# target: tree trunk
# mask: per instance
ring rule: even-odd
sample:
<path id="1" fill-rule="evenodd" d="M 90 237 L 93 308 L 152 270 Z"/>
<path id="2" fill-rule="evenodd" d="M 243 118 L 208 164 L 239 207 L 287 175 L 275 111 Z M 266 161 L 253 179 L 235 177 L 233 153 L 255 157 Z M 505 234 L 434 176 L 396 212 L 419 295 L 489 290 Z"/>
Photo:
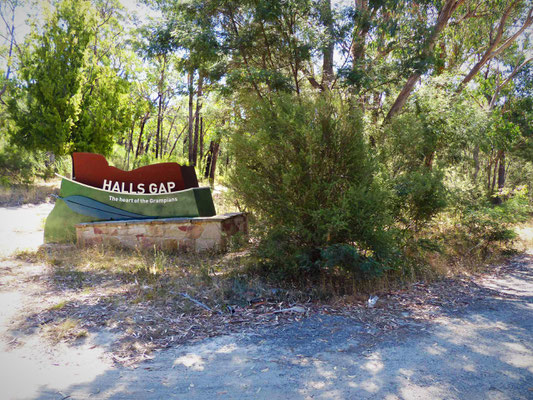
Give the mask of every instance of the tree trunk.
<path id="1" fill-rule="evenodd" d="M 220 143 L 218 141 L 214 142 L 214 143 L 212 155 L 211 162 L 209 177 L 210 184 L 213 186 L 214 184 L 215 175 L 217 162 L 219 151 L 219 147 Z"/>
<path id="2" fill-rule="evenodd" d="M 521 69 L 530 62 L 533 61 L 533 57 L 526 58 L 523 62 L 516 66 L 506 79 L 500 84 L 496 87 L 495 91 L 491 99 L 490 100 L 489 109 L 493 109 L 495 106 L 499 96 L 500 92 L 504 86 L 508 84 Z"/>
<path id="3" fill-rule="evenodd" d="M 165 152 L 168 148 L 169 140 L 170 140 L 170 136 L 174 126 L 174 124 L 177 118 L 177 116 L 176 114 L 173 118 L 169 128 L 168 133 L 164 142 L 164 145 L 162 145 L 161 155 L 163 156 Z"/>
<path id="4" fill-rule="evenodd" d="M 146 145 L 144 151 L 145 154 L 148 154 L 152 138 L 154 136 L 153 132 L 148 135 L 148 136 Z"/>
<path id="5" fill-rule="evenodd" d="M 333 81 L 333 68 L 334 48 L 335 42 L 334 38 L 333 19 L 331 5 L 331 0 L 322 0 L 320 6 L 320 17 L 326 33 L 326 42 L 323 49 L 323 57 L 322 80 L 322 86 L 328 89 Z"/>
<path id="6" fill-rule="evenodd" d="M 158 114 L 157 118 L 156 139 L 155 137 L 156 144 L 155 153 L 156 159 L 161 157 L 162 155 L 163 133 L 162 135 L 163 113 L 164 89 L 164 84 L 166 64 L 166 56 L 162 56 L 162 64 L 160 74 L 160 79 L 158 83 Z"/>
<path id="7" fill-rule="evenodd" d="M 433 28 L 432 33 L 428 38 L 425 43 L 420 56 L 422 58 L 428 58 L 432 53 L 438 38 L 443 29 L 446 27 L 450 18 L 456 9 L 465 0 L 446 0 L 440 11 L 435 25 Z M 400 93 L 393 104 L 386 117 L 384 122 L 388 122 L 392 117 L 400 112 L 413 90 L 416 84 L 424 71 L 416 70 L 411 74 Z"/>
<path id="8" fill-rule="evenodd" d="M 191 70 L 188 74 L 188 83 L 189 101 L 188 106 L 189 104 L 188 130 L 188 160 L 191 165 L 193 164 L 193 128 L 194 130 L 193 121 L 193 107 L 194 93 L 193 86 L 194 78 L 193 73 Z"/>
<path id="9" fill-rule="evenodd" d="M 209 178 L 212 159 L 213 150 L 214 146 L 214 142 L 212 141 L 211 140 L 209 148 L 206 154 L 206 164 L 205 169 L 204 178 Z"/>
<path id="10" fill-rule="evenodd" d="M 366 40 L 367 35 L 371 25 L 370 21 L 363 21 L 361 17 L 359 23 L 355 25 L 358 30 L 353 33 L 353 42 L 350 51 L 352 56 L 353 68 L 358 68 L 358 62 L 363 58 L 365 54 Z M 370 18 L 368 15 L 368 0 L 355 0 L 356 13 L 364 18 Z"/>
<path id="11" fill-rule="evenodd" d="M 155 158 L 157 159 L 159 154 L 159 150 L 161 127 L 162 118 L 161 114 L 162 106 L 162 94 L 160 93 L 158 97 L 158 108 L 157 125 L 156 129 L 155 148 Z"/>
<path id="12" fill-rule="evenodd" d="M 209 149 L 206 155 L 206 165 L 205 169 L 204 178 L 208 178 L 213 185 L 215 175 L 217 159 L 218 159 L 219 147 L 219 141 L 211 141 Z"/>
<path id="13" fill-rule="evenodd" d="M 495 186 L 496 182 L 496 178 L 498 167 L 498 163 L 499 159 L 497 158 L 496 158 L 494 166 L 494 168 L 492 176 L 491 193 L 491 194 L 494 193 Z"/>
<path id="14" fill-rule="evenodd" d="M 200 117 L 200 130 L 199 145 L 199 149 L 200 163 L 203 159 L 203 148 L 204 132 L 203 127 L 204 129 L 203 122 L 203 117 Z"/>
<path id="15" fill-rule="evenodd" d="M 491 184 L 490 186 L 491 180 L 492 163 L 491 158 L 492 158 L 491 155 L 487 161 L 486 172 L 487 170 L 487 192 L 490 192 L 490 190 Z"/>
<path id="16" fill-rule="evenodd" d="M 478 61 L 467 74 L 459 86 L 457 90 L 458 93 L 462 91 L 466 85 L 470 82 L 486 63 L 504 51 L 520 37 L 527 28 L 533 24 L 533 7 L 530 8 L 527 16 L 520 28 L 516 29 L 511 36 L 502 43 L 503 36 L 508 19 L 511 17 L 513 9 L 519 6 L 521 2 L 513 1 L 505 10 L 496 28 L 495 27 L 496 33 L 488 48 Z"/>
<path id="17" fill-rule="evenodd" d="M 202 73 L 199 73 L 198 86 L 196 107 L 194 127 L 194 132 L 193 155 L 193 163 L 192 165 L 196 166 L 197 162 L 198 148 L 199 135 L 200 115 L 199 117 L 202 106 L 203 86 L 203 80 L 204 78 Z"/>
<path id="18" fill-rule="evenodd" d="M 408 79 L 389 111 L 384 121 L 387 122 L 395 115 L 399 113 L 405 104 L 411 93 L 415 85 L 418 81 L 421 75 L 421 72 L 414 72 Z"/>
<path id="19" fill-rule="evenodd" d="M 479 155 L 479 145 L 476 145 L 473 152 L 473 156 L 475 168 L 474 173 L 473 180 L 476 181 L 479 173 L 480 168 Z"/>
<path id="20" fill-rule="evenodd" d="M 135 155 L 135 160 L 141 154 L 143 146 L 142 143 L 142 138 L 145 125 L 150 116 L 150 111 L 149 113 L 148 111 L 142 119 L 140 124 L 140 128 L 138 140 L 137 147 Z"/>
<path id="21" fill-rule="evenodd" d="M 502 189 L 504 188 L 506 176 L 505 171 L 505 153 L 502 149 L 499 153 L 499 158 L 498 179 L 498 189 Z"/>
<path id="22" fill-rule="evenodd" d="M 134 120 L 131 127 L 128 144 L 126 149 L 127 153 L 126 160 L 127 158 L 126 165 L 126 169 L 129 170 L 130 157 L 130 153 L 133 149 L 133 136 L 135 125 L 135 120 Z"/>
<path id="23" fill-rule="evenodd" d="M 178 136 L 177 136 L 175 141 L 170 152 L 169 153 L 169 157 L 171 156 L 174 151 L 178 141 L 183 133 L 187 127 L 187 125 L 185 125 Z"/>
<path id="24" fill-rule="evenodd" d="M 434 151 L 431 152 L 425 155 L 424 160 L 424 166 L 430 170 L 432 169 L 435 153 Z"/>

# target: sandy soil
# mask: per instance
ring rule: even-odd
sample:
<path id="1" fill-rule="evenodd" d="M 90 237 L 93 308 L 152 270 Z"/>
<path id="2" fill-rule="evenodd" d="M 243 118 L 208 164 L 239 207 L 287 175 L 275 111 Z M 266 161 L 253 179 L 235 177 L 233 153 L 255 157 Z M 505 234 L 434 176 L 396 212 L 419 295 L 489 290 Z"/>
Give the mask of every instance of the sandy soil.
<path id="1" fill-rule="evenodd" d="M 0 257 L 9 255 L 18 250 L 36 250 L 43 242 L 43 234 L 44 222 L 47 216 L 53 208 L 53 204 L 49 203 L 42 203 L 44 204 L 34 205 L 30 204 L 17 207 L 0 207 Z"/>
<path id="2" fill-rule="evenodd" d="M 20 261 L 8 255 L 17 249 L 38 247 L 42 240 L 42 220 L 51 208 L 50 204 L 17 208 L 0 209 L 0 234 L 4 258 L 0 264 L 0 399 L 318 399 L 533 399 L 533 253 L 523 254 L 496 274 L 478 278 L 476 285 L 484 291 L 465 307 L 446 305 L 434 320 L 416 323 L 387 332 L 342 315 L 314 314 L 297 322 L 204 340 L 196 344 L 170 348 L 155 352 L 152 359 L 130 369 L 114 363 L 111 347 L 115 334 L 104 328 L 89 332 L 88 336 L 69 344 L 61 342 L 54 345 L 38 328 L 21 331 L 19 321 L 57 304 L 58 299 L 44 289 L 42 282 L 46 266 Z"/>

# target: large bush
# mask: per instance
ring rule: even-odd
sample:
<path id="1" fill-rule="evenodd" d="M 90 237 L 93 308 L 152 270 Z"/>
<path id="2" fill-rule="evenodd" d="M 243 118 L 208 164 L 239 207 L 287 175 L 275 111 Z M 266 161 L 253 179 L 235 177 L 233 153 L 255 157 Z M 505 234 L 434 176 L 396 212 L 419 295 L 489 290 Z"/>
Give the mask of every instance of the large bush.
<path id="1" fill-rule="evenodd" d="M 365 139 L 361 114 L 355 106 L 330 97 L 299 98 L 279 96 L 270 103 L 256 102 L 249 104 L 232 142 L 235 166 L 230 177 L 231 184 L 240 201 L 259 218 L 261 228 L 259 252 L 263 260 L 283 271 L 301 268 L 311 269 L 341 267 L 359 275 L 367 276 L 379 273 L 394 250 L 394 242 L 389 230 L 392 220 L 390 213 L 391 192 L 381 180 L 379 170 Z"/>
<path id="2" fill-rule="evenodd" d="M 43 152 L 30 152 L 14 145 L 6 144 L 4 140 L 0 140 L 0 186 L 8 186 L 12 184 L 29 184 L 37 177 L 46 179 L 52 177 L 57 168 L 56 163 L 52 160 L 50 155 Z"/>

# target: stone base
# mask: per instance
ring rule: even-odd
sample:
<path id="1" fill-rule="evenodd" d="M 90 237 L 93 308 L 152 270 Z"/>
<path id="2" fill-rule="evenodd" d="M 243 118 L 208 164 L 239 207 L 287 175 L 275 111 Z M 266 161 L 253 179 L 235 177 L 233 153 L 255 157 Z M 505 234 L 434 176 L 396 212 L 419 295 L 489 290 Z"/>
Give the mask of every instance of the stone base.
<path id="1" fill-rule="evenodd" d="M 103 244 L 129 248 L 151 249 L 156 248 L 169 251 L 190 252 L 215 251 L 222 251 L 226 250 L 229 238 L 238 233 L 246 235 L 248 231 L 247 216 L 243 213 L 232 213 L 210 217 L 178 218 L 150 219 L 146 220 L 109 221 L 82 223 L 76 225 L 76 233 L 78 246 L 89 246 L 99 244 Z"/>

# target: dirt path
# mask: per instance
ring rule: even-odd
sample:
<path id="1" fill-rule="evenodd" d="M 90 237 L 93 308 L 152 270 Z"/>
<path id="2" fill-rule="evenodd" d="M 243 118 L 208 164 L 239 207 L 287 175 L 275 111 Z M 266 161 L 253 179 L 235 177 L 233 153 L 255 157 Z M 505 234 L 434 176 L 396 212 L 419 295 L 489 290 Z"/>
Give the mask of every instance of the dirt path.
<path id="1" fill-rule="evenodd" d="M 106 347 L 105 332 L 91 337 L 79 346 L 70 346 L 63 342 L 51 347 L 50 342 L 36 332 L 20 332 L 13 328 L 16 322 L 33 313 L 46 309 L 57 302 L 56 298 L 42 296 L 43 290 L 40 280 L 45 271 L 44 265 L 27 263 L 8 257 L 16 251 L 35 250 L 43 243 L 43 234 L 44 220 L 53 207 L 53 204 L 46 203 L 38 205 L 27 205 L 19 207 L 0 208 L 0 371 L 0 399 L 30 399 L 45 398 L 60 399 L 66 397 L 60 391 L 74 384 L 89 383 L 100 375 L 111 369 L 113 364 L 105 352 Z"/>
<path id="2" fill-rule="evenodd" d="M 106 330 L 93 331 L 77 345 L 60 344 L 53 346 L 39 334 L 14 330 L 12 321 L 55 305 L 58 299 L 41 296 L 44 291 L 40 279 L 45 267 L 7 258 L 0 265 L 0 399 L 318 399 L 533 399 L 533 254 L 526 254 L 517 258 L 498 275 L 481 279 L 476 283 L 487 292 L 464 308 L 447 307 L 439 317 L 431 322 L 415 324 L 383 334 L 373 334 L 372 327 L 340 315 L 315 315 L 298 322 L 252 332 L 222 336 L 195 344 L 155 352 L 153 359 L 132 368 L 121 367 L 112 362 L 108 346 L 114 336 Z M 26 243 L 22 236 L 37 237 L 34 231 L 22 227 L 18 213 L 6 214 L 0 209 L 0 216 L 9 215 L 16 219 L 0 227 L 2 237 L 18 236 L 12 243 Z M 18 228 L 19 234 L 9 233 L 8 226 Z"/>
<path id="3" fill-rule="evenodd" d="M 16 207 L 0 207 L 0 257 L 9 255 L 18 250 L 36 250 L 43 242 L 43 236 L 44 220 L 53 208 L 53 204 L 49 203 L 45 203 L 37 205 L 27 205 Z"/>

